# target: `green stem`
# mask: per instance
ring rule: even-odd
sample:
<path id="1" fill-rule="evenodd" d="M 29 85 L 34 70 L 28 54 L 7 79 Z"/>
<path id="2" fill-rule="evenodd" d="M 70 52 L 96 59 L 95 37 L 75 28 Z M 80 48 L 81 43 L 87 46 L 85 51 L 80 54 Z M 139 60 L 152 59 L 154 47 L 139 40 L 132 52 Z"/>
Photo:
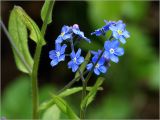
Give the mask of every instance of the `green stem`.
<path id="1" fill-rule="evenodd" d="M 41 43 L 37 43 L 37 44 L 34 57 L 34 62 L 32 74 L 31 76 L 32 80 L 32 96 L 33 112 L 33 119 L 37 119 L 39 118 L 38 111 L 39 104 L 38 87 L 38 78 L 37 80 L 38 74 L 38 69 L 40 57 L 42 48 L 42 44 Z M 47 26 L 48 17 L 52 9 L 53 9 L 54 1 L 50 1 L 49 10 L 48 8 L 47 13 L 44 21 L 42 26 L 41 33 L 43 37 L 44 37 Z"/>
<path id="2" fill-rule="evenodd" d="M 78 71 L 80 75 L 82 82 L 83 87 L 82 92 L 82 97 L 81 102 L 82 102 L 86 95 L 86 86 L 87 88 L 85 80 L 81 71 L 80 70 L 79 68 Z M 81 109 L 80 107 L 80 119 L 85 119 L 85 109 Z"/>
<path id="3" fill-rule="evenodd" d="M 66 85 L 58 92 L 60 94 L 61 93 L 72 86 L 76 81 L 79 81 L 80 77 L 79 75 L 78 77 L 77 77 L 73 79 Z M 89 72 L 87 70 L 83 72 L 83 75 L 87 74 Z"/>
<path id="4" fill-rule="evenodd" d="M 41 44 L 37 44 L 34 58 L 34 62 L 32 74 L 31 76 L 32 80 L 32 97 L 33 111 L 33 117 L 32 115 L 33 119 L 38 119 L 39 116 L 38 113 L 39 100 L 38 95 L 38 81 L 37 77 L 38 73 L 38 68 L 40 56 L 41 52 L 42 46 Z"/>

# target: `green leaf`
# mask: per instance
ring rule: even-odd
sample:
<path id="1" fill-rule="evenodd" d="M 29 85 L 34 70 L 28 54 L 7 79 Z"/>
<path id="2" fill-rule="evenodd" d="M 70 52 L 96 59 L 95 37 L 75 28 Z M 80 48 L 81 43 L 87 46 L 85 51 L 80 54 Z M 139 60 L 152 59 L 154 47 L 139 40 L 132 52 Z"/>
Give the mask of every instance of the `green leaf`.
<path id="1" fill-rule="evenodd" d="M 27 33 L 27 29 L 25 25 L 23 23 L 21 19 L 20 19 L 15 11 L 16 10 L 12 10 L 9 18 L 9 24 L 8 26 L 9 32 L 14 43 L 19 52 L 22 56 L 25 61 L 25 63 L 28 65 L 26 66 L 25 66 L 23 62 L 19 57 L 16 52 L 14 48 L 13 47 L 13 51 L 15 59 L 16 64 L 18 69 L 23 72 L 28 73 L 30 73 L 32 69 L 33 65 L 33 60 L 30 54 L 28 47 Z M 29 66 L 28 68 L 26 67 L 28 66 Z M 29 68 L 31 69 L 28 69 Z"/>
<path id="2" fill-rule="evenodd" d="M 31 101 L 30 84 L 30 78 L 27 76 L 21 76 L 12 81 L 5 89 L 2 95 L 2 116 L 5 116 L 6 118 L 19 119 L 31 119 L 32 111 Z"/>
<path id="3" fill-rule="evenodd" d="M 45 0 L 45 2 L 42 8 L 41 13 L 41 18 L 43 21 L 44 22 L 46 18 L 47 20 L 46 19 L 47 23 L 48 24 L 52 22 L 52 11 L 53 7 L 54 3 L 53 4 L 50 2 L 54 2 L 55 1 Z"/>
<path id="4" fill-rule="evenodd" d="M 55 105 L 53 105 L 48 109 L 46 110 L 42 117 L 42 120 L 59 120 L 60 118 L 60 112 L 59 108 Z"/>
<path id="5" fill-rule="evenodd" d="M 85 68 L 89 61 L 91 56 L 90 52 L 88 52 L 85 58 L 85 60 L 80 67 L 81 72 L 84 73 L 82 72 L 86 69 Z M 75 77 L 76 79 L 79 75 L 80 77 L 78 70 L 75 75 Z"/>
<path id="6" fill-rule="evenodd" d="M 99 77 L 96 82 L 95 84 L 87 95 L 83 100 L 81 103 L 81 109 L 85 108 L 86 107 L 93 101 L 99 87 L 102 83 L 103 83 L 104 79 L 103 77 Z"/>
<path id="7" fill-rule="evenodd" d="M 73 87 L 75 88 L 68 89 L 58 95 L 60 97 L 65 97 L 73 94 L 78 92 L 82 90 L 82 87 Z M 49 100 L 45 102 L 44 102 L 40 105 L 39 110 L 40 111 L 44 110 L 48 108 L 54 104 L 55 104 L 52 98 L 51 100 Z M 93 87 L 87 87 L 86 90 L 90 91 L 92 88 Z M 103 88 L 101 87 L 99 87 L 98 90 L 103 90 Z"/>
<path id="8" fill-rule="evenodd" d="M 40 45 L 45 45 L 46 43 L 41 33 L 41 32 L 36 24 L 27 14 L 20 6 L 14 6 L 14 9 L 22 20 L 23 22 L 30 31 L 30 38 L 37 43 L 42 44 Z"/>
<path id="9" fill-rule="evenodd" d="M 74 113 L 74 112 L 69 106 L 66 101 L 65 101 L 60 97 L 55 95 L 51 96 L 53 97 L 53 100 L 55 103 L 63 113 L 65 113 L 69 118 L 70 119 L 79 120 L 78 116 Z"/>

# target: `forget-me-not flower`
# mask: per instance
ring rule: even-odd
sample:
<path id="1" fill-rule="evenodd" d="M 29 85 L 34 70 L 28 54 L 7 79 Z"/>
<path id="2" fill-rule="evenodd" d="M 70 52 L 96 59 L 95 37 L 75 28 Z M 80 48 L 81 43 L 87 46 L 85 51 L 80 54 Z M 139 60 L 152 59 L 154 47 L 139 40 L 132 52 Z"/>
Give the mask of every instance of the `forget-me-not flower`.
<path id="1" fill-rule="evenodd" d="M 57 37 L 56 42 L 57 43 L 61 43 L 65 40 L 70 39 L 72 39 L 72 32 L 71 27 L 64 25 L 61 30 L 61 34 Z"/>
<path id="2" fill-rule="evenodd" d="M 125 30 L 126 26 L 120 19 L 115 25 L 110 25 L 109 29 L 113 32 L 113 36 L 115 39 L 119 39 L 124 45 L 126 42 L 125 38 L 126 38 L 130 37 L 129 33 L 126 29 Z"/>
<path id="3" fill-rule="evenodd" d="M 55 50 L 51 50 L 49 53 L 49 58 L 52 59 L 51 63 L 50 63 L 52 67 L 56 66 L 60 61 L 64 61 L 65 60 L 65 56 L 64 52 L 65 54 L 65 50 L 67 46 L 67 45 L 64 44 L 61 48 L 61 45 L 60 44 L 56 44 L 56 49 Z"/>
<path id="4" fill-rule="evenodd" d="M 95 35 L 94 34 L 97 36 L 105 35 L 106 33 L 109 29 L 110 25 L 115 24 L 115 22 L 113 21 L 108 21 L 104 20 L 104 22 L 107 24 L 101 28 L 98 29 L 91 33 L 91 35 Z"/>
<path id="5" fill-rule="evenodd" d="M 94 71 L 94 72 L 96 75 L 100 75 L 100 73 L 106 73 L 107 69 L 107 68 L 108 67 L 104 66 L 105 60 L 103 57 L 101 58 L 100 59 L 95 66 Z M 96 54 L 92 59 L 92 60 L 93 63 L 88 63 L 90 64 L 87 65 L 87 70 L 91 71 L 90 70 L 92 69 L 93 65 L 93 64 L 94 63 L 95 64 L 98 59 L 98 57 Z"/>
<path id="6" fill-rule="evenodd" d="M 76 35 L 81 39 L 83 39 L 90 43 L 91 42 L 89 38 L 88 40 L 88 38 L 84 36 L 84 32 L 80 31 L 78 24 L 74 24 L 72 27 L 72 30 L 75 35 Z"/>
<path id="7" fill-rule="evenodd" d="M 71 61 L 69 61 L 68 66 L 68 68 L 71 68 L 72 70 L 72 72 L 76 72 L 79 66 L 83 61 L 84 63 L 84 57 L 80 56 L 81 54 L 81 49 L 79 48 L 76 54 L 73 50 L 71 54 L 70 53 Z"/>
<path id="8" fill-rule="evenodd" d="M 118 40 L 114 40 L 112 41 L 106 41 L 104 45 L 105 51 L 103 56 L 107 59 L 109 59 L 114 62 L 117 63 L 118 63 L 119 59 L 118 56 L 122 56 L 124 53 L 124 49 L 119 47 L 120 42 L 119 44 Z"/>

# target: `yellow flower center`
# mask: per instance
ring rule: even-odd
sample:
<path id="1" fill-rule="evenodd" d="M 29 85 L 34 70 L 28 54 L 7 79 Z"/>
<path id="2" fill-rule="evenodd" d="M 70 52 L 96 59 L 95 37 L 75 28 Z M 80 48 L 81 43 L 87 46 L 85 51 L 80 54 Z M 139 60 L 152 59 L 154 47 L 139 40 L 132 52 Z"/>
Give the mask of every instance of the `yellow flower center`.
<path id="1" fill-rule="evenodd" d="M 61 36 L 64 36 L 65 32 L 63 32 L 62 31 Z"/>
<path id="2" fill-rule="evenodd" d="M 118 34 L 121 35 L 122 35 L 122 31 L 121 30 L 117 30 Z"/>

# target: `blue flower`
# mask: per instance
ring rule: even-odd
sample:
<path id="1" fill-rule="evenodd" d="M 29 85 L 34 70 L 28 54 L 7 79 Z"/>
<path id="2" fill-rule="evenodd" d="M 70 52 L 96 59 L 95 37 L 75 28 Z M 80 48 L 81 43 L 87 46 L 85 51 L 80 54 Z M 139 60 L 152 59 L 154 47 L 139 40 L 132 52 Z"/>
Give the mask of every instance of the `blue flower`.
<path id="1" fill-rule="evenodd" d="M 81 49 L 79 48 L 76 54 L 73 50 L 71 54 L 70 53 L 71 61 L 69 61 L 68 66 L 68 68 L 72 68 L 72 72 L 76 72 L 79 66 L 83 61 L 84 63 L 84 57 L 80 56 L 81 54 Z"/>
<path id="2" fill-rule="evenodd" d="M 124 49 L 119 47 L 120 42 L 119 44 L 118 40 L 114 40 L 112 41 L 106 41 L 104 45 L 105 51 L 103 56 L 107 59 L 109 59 L 114 62 L 117 63 L 118 63 L 119 59 L 118 56 L 122 56 L 124 53 Z"/>
<path id="3" fill-rule="evenodd" d="M 97 36 L 105 35 L 105 33 L 109 30 L 109 26 L 113 24 L 115 24 L 115 22 L 113 21 L 109 21 L 109 22 L 105 20 L 103 21 L 107 24 L 101 28 L 98 29 L 91 33 L 91 35 L 95 35 L 94 34 Z"/>
<path id="4" fill-rule="evenodd" d="M 72 30 L 75 35 L 79 36 L 80 39 L 83 39 L 90 43 L 91 43 L 90 39 L 89 39 L 84 36 L 84 32 L 80 31 L 79 26 L 76 24 L 75 23 L 72 27 Z"/>
<path id="5" fill-rule="evenodd" d="M 107 72 L 107 68 L 108 67 L 104 66 L 105 60 L 103 57 L 101 58 L 100 59 L 96 65 L 95 65 L 94 72 L 96 75 L 100 75 L 100 73 L 106 73 Z M 90 62 L 87 66 L 87 70 L 91 71 L 91 70 L 93 66 L 93 65 L 94 62 L 94 65 L 98 59 L 98 55 L 95 55 L 92 59 L 92 61 L 93 63 L 91 63 Z"/>
<path id="6" fill-rule="evenodd" d="M 61 30 L 61 33 L 56 40 L 56 43 L 61 43 L 64 41 L 62 40 L 72 39 L 72 32 L 71 27 L 64 25 Z"/>
<path id="7" fill-rule="evenodd" d="M 64 61 L 65 60 L 65 56 L 64 52 L 65 54 L 65 50 L 67 46 L 67 45 L 64 44 L 61 48 L 61 45 L 60 44 L 56 44 L 56 49 L 55 50 L 51 50 L 49 53 L 49 58 L 52 59 L 51 63 L 50 63 L 52 67 L 56 66 L 60 61 Z"/>
<path id="8" fill-rule="evenodd" d="M 126 25 L 120 20 L 114 25 L 112 25 L 108 28 L 113 32 L 113 36 L 115 39 L 119 39 L 124 45 L 126 42 L 125 38 L 129 38 L 130 37 L 129 32 L 125 29 Z"/>

